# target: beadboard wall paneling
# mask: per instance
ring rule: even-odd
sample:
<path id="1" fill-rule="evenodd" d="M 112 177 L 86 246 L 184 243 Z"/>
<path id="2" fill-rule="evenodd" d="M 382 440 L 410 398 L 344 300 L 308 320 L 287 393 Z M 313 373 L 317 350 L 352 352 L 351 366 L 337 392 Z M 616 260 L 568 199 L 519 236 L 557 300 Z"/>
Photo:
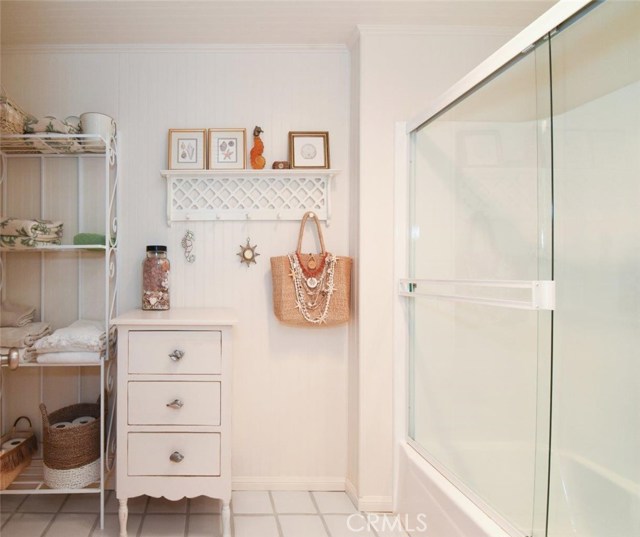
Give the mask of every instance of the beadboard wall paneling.
<path id="1" fill-rule="evenodd" d="M 167 225 L 165 183 L 158 171 L 167 167 L 167 130 L 171 128 L 246 127 L 249 149 L 252 145 L 251 133 L 255 124 L 262 127 L 267 162 L 287 159 L 287 135 L 290 130 L 329 130 L 332 168 L 343 170 L 331 186 L 333 216 L 330 227 L 322 226 L 329 250 L 344 256 L 349 253 L 349 58 L 346 49 L 299 50 L 222 49 L 200 50 L 162 49 L 146 50 L 89 51 L 78 49 L 5 53 L 2 58 L 2 84 L 24 109 L 36 114 L 63 116 L 96 110 L 116 117 L 120 134 L 121 170 L 119 225 L 119 311 L 139 307 L 141 283 L 140 267 L 147 244 L 167 244 L 171 266 L 171 306 L 216 306 L 236 308 L 240 319 L 234 335 L 234 415 L 233 472 L 245 488 L 290 481 L 301 484 L 345 483 L 347 452 L 347 378 L 348 328 L 298 329 L 281 326 L 272 314 L 269 257 L 295 250 L 298 226 L 295 222 L 196 222 Z M 195 263 L 188 264 L 179 243 L 187 228 L 195 232 Z M 257 264 L 247 268 L 236 254 L 248 238 L 257 246 Z M 57 404 L 65 398 L 53 375 L 45 385 L 46 396 Z M 13 413 L 30 404 L 24 396 L 10 409 Z M 28 390 L 35 390 L 39 380 L 29 373 Z M 317 244 L 309 237 L 303 249 L 315 251 Z M 81 383 L 88 391 L 93 387 L 90 377 Z M 64 282 L 63 271 L 56 275 Z"/>

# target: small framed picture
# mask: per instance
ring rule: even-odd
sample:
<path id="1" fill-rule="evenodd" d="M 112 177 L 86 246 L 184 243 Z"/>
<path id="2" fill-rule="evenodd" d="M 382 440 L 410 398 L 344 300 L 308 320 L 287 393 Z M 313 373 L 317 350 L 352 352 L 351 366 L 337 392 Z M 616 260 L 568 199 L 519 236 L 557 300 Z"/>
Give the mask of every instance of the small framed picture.
<path id="1" fill-rule="evenodd" d="M 168 154 L 168 165 L 169 169 L 182 169 L 201 170 L 205 169 L 206 148 L 206 129 L 169 129 Z"/>
<path id="2" fill-rule="evenodd" d="M 208 134 L 208 169 L 245 169 L 246 165 L 246 129 L 237 128 L 239 129 L 209 129 Z"/>
<path id="3" fill-rule="evenodd" d="M 329 132 L 289 132 L 289 159 L 292 168 L 330 168 L 329 151 Z"/>

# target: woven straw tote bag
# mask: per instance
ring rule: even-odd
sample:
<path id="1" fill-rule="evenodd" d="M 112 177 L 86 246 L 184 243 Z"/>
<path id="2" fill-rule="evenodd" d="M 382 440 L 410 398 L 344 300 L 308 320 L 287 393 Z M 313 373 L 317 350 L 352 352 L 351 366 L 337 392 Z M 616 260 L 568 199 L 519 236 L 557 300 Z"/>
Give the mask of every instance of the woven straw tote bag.
<path id="1" fill-rule="evenodd" d="M 319 220 L 313 212 L 306 212 L 301 222 L 296 251 L 290 255 L 271 257 L 271 263 L 273 292 L 273 305 L 275 316 L 284 324 L 300 327 L 320 327 L 337 325 L 348 322 L 350 314 L 351 257 L 338 257 L 326 251 L 324 240 Z M 320 254 L 302 254 L 301 249 L 306 222 L 310 217 L 315 223 L 321 249 Z"/>

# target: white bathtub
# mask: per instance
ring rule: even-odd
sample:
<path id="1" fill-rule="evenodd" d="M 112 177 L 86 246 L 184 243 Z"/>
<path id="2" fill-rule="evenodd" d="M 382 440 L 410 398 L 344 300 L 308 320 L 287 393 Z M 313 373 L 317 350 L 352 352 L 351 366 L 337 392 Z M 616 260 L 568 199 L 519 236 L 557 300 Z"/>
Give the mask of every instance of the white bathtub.
<path id="1" fill-rule="evenodd" d="M 571 453 L 555 452 L 552 464 L 548 537 L 636 537 L 640 535 L 640 486 L 580 456 Z M 402 442 L 397 449 L 397 476 L 393 510 L 400 515 L 412 536 L 438 537 L 509 537 L 507 533 L 443 476 L 408 444 Z M 426 521 L 427 529 L 423 529 L 422 521 Z"/>
<path id="2" fill-rule="evenodd" d="M 640 485 L 614 473 L 609 470 L 575 454 L 564 452 L 557 452 L 552 459 L 552 480 L 550 492 L 549 537 L 635 537 L 640 535 Z"/>
<path id="3" fill-rule="evenodd" d="M 507 533 L 492 520 L 411 447 L 403 442 L 397 447 L 397 476 L 394 500 L 394 511 L 401 515 L 411 536 L 440 537 L 509 537 Z M 426 530 L 421 522 L 426 522 Z"/>

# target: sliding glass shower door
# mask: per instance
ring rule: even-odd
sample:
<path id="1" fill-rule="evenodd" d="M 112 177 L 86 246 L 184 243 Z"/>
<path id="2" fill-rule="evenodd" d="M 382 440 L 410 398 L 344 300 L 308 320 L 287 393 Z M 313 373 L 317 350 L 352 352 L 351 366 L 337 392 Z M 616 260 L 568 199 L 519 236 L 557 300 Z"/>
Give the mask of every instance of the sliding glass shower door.
<path id="1" fill-rule="evenodd" d="M 401 282 L 401 294 L 408 296 L 410 364 L 409 436 L 411 445 L 515 537 L 640 537 L 640 1 L 609 0 L 592 4 L 558 26 L 534 46 L 411 133 L 410 239 L 409 277 Z"/>
<path id="2" fill-rule="evenodd" d="M 550 488 L 549 537 L 638 537 L 640 533 L 640 1 L 607 1 L 561 30 L 551 39 L 554 118 L 555 255 L 554 259 L 558 306 L 554 315 L 554 371 L 552 453 Z"/>
<path id="3" fill-rule="evenodd" d="M 415 448 L 516 535 L 542 535 L 546 505 L 551 311 L 551 236 L 551 141 L 548 42 L 544 42 L 465 98 L 419 129 L 412 137 L 412 161 L 410 279 L 404 282 L 406 293 L 411 296 L 411 367 L 410 438 Z"/>

